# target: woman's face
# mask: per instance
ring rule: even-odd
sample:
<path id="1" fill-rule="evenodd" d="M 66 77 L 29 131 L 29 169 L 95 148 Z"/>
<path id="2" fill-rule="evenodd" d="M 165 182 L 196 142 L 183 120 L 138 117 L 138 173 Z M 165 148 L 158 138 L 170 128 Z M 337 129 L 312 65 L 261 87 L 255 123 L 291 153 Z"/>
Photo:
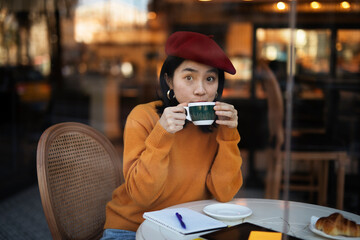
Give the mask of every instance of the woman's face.
<path id="1" fill-rule="evenodd" d="M 177 67 L 175 71 L 172 79 L 167 80 L 169 87 L 174 90 L 174 93 L 178 102 L 181 103 L 187 102 L 212 101 L 215 99 L 218 87 L 219 78 L 218 77 L 218 71 L 216 68 L 189 60 L 185 60 Z"/>

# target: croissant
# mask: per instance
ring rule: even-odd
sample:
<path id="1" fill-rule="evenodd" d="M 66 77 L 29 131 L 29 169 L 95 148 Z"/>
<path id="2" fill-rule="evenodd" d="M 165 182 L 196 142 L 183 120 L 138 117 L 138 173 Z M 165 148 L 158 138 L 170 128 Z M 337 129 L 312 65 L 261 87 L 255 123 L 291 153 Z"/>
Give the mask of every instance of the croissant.
<path id="1" fill-rule="evenodd" d="M 344 218 L 342 214 L 338 213 L 334 213 L 326 217 L 322 217 L 318 219 L 315 225 L 316 229 L 322 231 L 327 234 L 335 236 L 340 235 L 350 237 L 360 237 L 360 225 L 355 223 L 355 222 L 348 219 Z"/>

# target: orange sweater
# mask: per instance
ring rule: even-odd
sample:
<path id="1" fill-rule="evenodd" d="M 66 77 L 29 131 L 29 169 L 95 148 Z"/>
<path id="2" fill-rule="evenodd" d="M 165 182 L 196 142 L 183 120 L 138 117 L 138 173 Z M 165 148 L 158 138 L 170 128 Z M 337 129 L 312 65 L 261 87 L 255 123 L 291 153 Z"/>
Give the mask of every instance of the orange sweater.
<path id="1" fill-rule="evenodd" d="M 155 106 L 162 103 L 158 101 L 136 106 L 127 118 L 124 135 L 124 148 L 123 169 L 126 182 L 114 190 L 112 200 L 107 204 L 105 229 L 109 228 L 136 231 L 143 220 L 142 215 L 145 211 L 159 210 L 173 205 L 191 201 L 214 198 L 222 202 L 230 201 L 242 186 L 242 176 L 241 169 L 242 159 L 237 145 L 240 139 L 237 129 L 231 129 L 225 126 L 219 126 L 211 133 L 204 133 L 196 126 L 191 123 L 187 124 L 184 129 L 174 134 L 168 133 L 158 122 L 159 118 Z"/>

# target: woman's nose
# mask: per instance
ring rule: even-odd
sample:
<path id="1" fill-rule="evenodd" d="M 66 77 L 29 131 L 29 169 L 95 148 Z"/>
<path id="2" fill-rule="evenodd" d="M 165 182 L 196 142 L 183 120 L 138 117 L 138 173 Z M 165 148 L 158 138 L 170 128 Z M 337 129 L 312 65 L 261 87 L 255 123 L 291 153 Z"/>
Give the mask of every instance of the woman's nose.
<path id="1" fill-rule="evenodd" d="M 198 82 L 200 83 L 197 83 L 195 88 L 194 90 L 194 94 L 197 95 L 203 95 L 207 92 L 206 91 L 204 87 L 202 82 Z"/>

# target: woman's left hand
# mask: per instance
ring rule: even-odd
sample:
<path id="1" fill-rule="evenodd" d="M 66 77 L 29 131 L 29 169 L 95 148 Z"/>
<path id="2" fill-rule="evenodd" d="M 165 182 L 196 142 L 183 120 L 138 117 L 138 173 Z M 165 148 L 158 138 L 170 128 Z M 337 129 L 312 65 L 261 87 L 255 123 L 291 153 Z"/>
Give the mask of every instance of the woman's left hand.
<path id="1" fill-rule="evenodd" d="M 216 121 L 217 124 L 221 125 L 225 125 L 229 127 L 230 128 L 236 128 L 238 124 L 238 113 L 236 109 L 235 109 L 233 105 L 222 102 L 216 102 L 215 107 L 214 106 L 215 113 L 218 117 L 218 119 Z"/>

